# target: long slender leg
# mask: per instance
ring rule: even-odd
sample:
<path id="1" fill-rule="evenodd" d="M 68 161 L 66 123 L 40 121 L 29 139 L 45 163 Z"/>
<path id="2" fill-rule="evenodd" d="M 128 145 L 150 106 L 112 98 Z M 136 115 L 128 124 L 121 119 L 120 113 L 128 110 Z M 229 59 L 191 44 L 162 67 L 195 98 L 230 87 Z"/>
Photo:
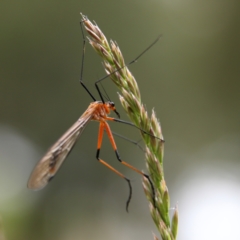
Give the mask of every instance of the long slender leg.
<path id="1" fill-rule="evenodd" d="M 107 78 L 113 74 L 119 71 L 124 68 L 125 68 L 133 63 L 134 63 L 143 55 L 154 45 L 155 45 L 158 40 L 159 40 L 162 35 L 159 35 L 151 44 L 140 53 L 137 57 L 127 64 L 123 65 L 125 66 L 119 66 L 121 67 L 116 66 L 116 69 L 112 72 L 97 80 L 95 83 L 96 88 L 103 103 L 104 103 L 104 100 L 102 95 L 98 86 L 98 83 Z M 83 19 L 83 22 L 88 20 L 86 16 L 82 15 Z M 83 30 L 82 31 L 83 33 Z"/>
<path id="2" fill-rule="evenodd" d="M 83 28 L 83 21 L 81 21 L 80 24 L 82 35 L 83 40 L 82 55 L 81 71 L 80 74 L 80 83 L 90 96 L 93 100 L 94 101 L 96 101 L 95 97 L 92 94 L 86 86 L 82 80 L 83 80 L 83 73 L 84 65 L 85 53 L 86 41 Z"/>
<path id="3" fill-rule="evenodd" d="M 154 45 L 155 45 L 162 36 L 163 35 L 159 35 L 154 41 L 155 42 L 153 42 L 143 51 L 134 59 L 130 62 L 126 64 L 125 65 L 118 68 L 112 72 L 99 79 L 95 82 L 95 86 L 96 86 L 98 92 L 99 92 L 101 98 L 101 94 L 100 92 L 97 84 L 110 76 L 115 73 L 118 72 L 123 69 L 136 62 L 137 62 L 138 59 L 143 55 Z"/>
<path id="4" fill-rule="evenodd" d="M 135 145 L 141 150 L 144 152 L 145 152 L 145 151 L 141 145 L 139 143 L 143 140 L 141 139 L 137 141 L 130 139 L 120 134 L 113 131 L 112 130 L 112 134 L 115 136 L 125 140 Z"/>
<path id="5" fill-rule="evenodd" d="M 155 205 L 155 190 L 152 182 L 149 176 L 133 166 L 126 162 L 121 159 L 117 149 L 117 147 L 114 139 L 110 128 L 107 122 L 103 122 L 101 123 L 105 129 L 111 144 L 115 152 L 116 156 L 120 163 L 124 165 L 141 175 L 148 179 L 149 182 L 151 186 L 152 190 L 152 196 L 154 207 Z"/>
<path id="6" fill-rule="evenodd" d="M 98 141 L 97 146 L 97 150 L 96 157 L 98 161 L 115 173 L 128 182 L 129 188 L 129 195 L 128 199 L 126 203 L 126 210 L 128 213 L 128 208 L 132 195 L 132 188 L 130 180 L 127 178 L 121 173 L 114 168 L 103 160 L 99 158 L 100 152 L 101 147 L 102 143 L 104 128 L 104 122 L 100 122 L 99 128 Z"/>
<path id="7" fill-rule="evenodd" d="M 132 126 L 138 129 L 143 133 L 155 138 L 160 140 L 161 142 L 165 142 L 165 140 L 151 134 L 142 129 L 134 124 L 130 122 L 122 120 L 123 119 L 118 119 L 110 117 L 106 117 L 106 120 L 111 121 L 119 122 L 124 124 Z"/>

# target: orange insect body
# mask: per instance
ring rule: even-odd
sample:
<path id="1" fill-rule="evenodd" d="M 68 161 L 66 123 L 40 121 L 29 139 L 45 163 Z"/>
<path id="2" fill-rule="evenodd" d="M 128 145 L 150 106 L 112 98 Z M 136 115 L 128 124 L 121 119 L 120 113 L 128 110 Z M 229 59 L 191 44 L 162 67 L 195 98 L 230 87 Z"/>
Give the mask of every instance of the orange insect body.
<path id="1" fill-rule="evenodd" d="M 112 102 L 108 102 L 104 103 L 100 102 L 94 102 L 90 104 L 88 108 L 83 114 L 80 118 L 84 117 L 85 115 L 92 114 L 92 118 L 90 119 L 97 121 L 102 122 L 100 121 L 105 121 L 107 117 L 110 113 L 112 111 L 116 110 L 115 107 Z"/>

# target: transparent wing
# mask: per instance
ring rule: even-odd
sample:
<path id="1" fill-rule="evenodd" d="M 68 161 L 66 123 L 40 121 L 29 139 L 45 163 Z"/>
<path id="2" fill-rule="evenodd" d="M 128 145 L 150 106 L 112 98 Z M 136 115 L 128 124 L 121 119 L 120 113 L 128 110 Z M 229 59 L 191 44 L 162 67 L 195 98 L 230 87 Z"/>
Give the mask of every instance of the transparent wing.
<path id="1" fill-rule="evenodd" d="M 84 117 L 80 117 L 76 123 L 50 148 L 44 156 L 38 163 L 34 169 L 29 179 L 27 187 L 34 190 L 38 190 L 46 186 L 48 182 L 52 179 L 72 149 L 81 133 L 82 133 L 86 125 L 91 119 L 91 114 L 85 114 Z"/>

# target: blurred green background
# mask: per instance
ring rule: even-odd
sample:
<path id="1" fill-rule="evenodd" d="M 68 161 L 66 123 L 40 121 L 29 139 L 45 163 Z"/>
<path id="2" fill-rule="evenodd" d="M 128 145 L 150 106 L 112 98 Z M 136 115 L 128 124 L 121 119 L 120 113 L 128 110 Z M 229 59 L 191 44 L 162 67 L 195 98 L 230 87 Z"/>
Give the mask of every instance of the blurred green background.
<path id="1" fill-rule="evenodd" d="M 88 125 L 71 154 L 53 181 L 44 189 L 38 192 L 32 192 L 25 187 L 33 167 L 46 151 L 77 119 L 87 108 L 91 100 L 79 83 L 82 48 L 82 37 L 79 24 L 81 12 L 96 21 L 107 37 L 117 41 L 127 62 L 131 61 L 161 33 L 164 37 L 136 63 L 130 67 L 139 84 L 143 100 L 149 111 L 154 107 L 160 120 L 166 142 L 164 162 L 165 175 L 171 198 L 171 208 L 178 204 L 179 212 L 179 240 L 218 239 L 240 239 L 238 228 L 240 212 L 240 93 L 240 29 L 239 0 L 187 1 L 75 1 L 13 1 L 0 1 L 0 203 L 0 239 L 8 240 L 91 239 L 152 239 L 152 233 L 157 231 L 151 219 L 139 176 L 119 165 L 106 138 L 100 156 L 133 180 L 133 196 L 128 215 L 125 211 L 125 204 L 128 194 L 128 188 L 125 182 L 99 164 L 95 158 L 98 124 L 93 122 Z M 95 95 L 94 82 L 105 74 L 102 68 L 101 60 L 87 43 L 84 77 L 85 82 Z M 138 168 L 146 171 L 143 152 L 129 142 L 116 138 L 121 157 Z M 109 79 L 104 82 L 104 86 L 117 107 L 123 119 L 127 119 L 118 99 L 116 86 Z M 137 130 L 115 123 L 111 124 L 113 130 L 131 139 L 139 140 L 140 136 Z"/>

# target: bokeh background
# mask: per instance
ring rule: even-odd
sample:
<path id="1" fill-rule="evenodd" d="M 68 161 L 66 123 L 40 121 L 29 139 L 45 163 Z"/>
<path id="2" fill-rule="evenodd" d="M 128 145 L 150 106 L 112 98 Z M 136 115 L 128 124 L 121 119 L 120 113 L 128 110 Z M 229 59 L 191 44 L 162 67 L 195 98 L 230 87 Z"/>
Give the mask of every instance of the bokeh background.
<path id="1" fill-rule="evenodd" d="M 81 12 L 96 21 L 107 37 L 117 41 L 127 62 L 133 59 L 153 41 L 160 33 L 164 37 L 136 63 L 130 67 L 138 82 L 143 100 L 149 111 L 154 107 L 160 120 L 166 142 L 164 162 L 165 175 L 171 198 L 171 207 L 179 206 L 179 240 L 220 239 L 240 239 L 239 225 L 240 207 L 240 62 L 240 5 L 238 0 L 170 1 L 134 1 L 130 0 L 118 1 L 97 0 L 43 1 L 0 1 L 0 194 L 0 240 L 43 240 L 56 239 L 60 240 L 81 239 L 152 239 L 152 233 L 157 231 L 151 219 L 141 183 L 141 177 L 119 165 L 108 141 L 105 138 L 101 157 L 133 180 L 133 195 L 129 214 L 125 210 L 125 204 L 128 194 L 128 187 L 124 181 L 98 163 L 95 157 L 98 124 L 92 121 L 85 130 L 71 154 L 52 182 L 44 190 L 33 192 L 27 189 L 26 184 L 32 169 L 46 151 L 76 120 L 87 108 L 91 100 L 78 81 L 80 73 L 82 46 L 82 37 L 79 24 Z M 84 72 L 84 81 L 95 95 L 94 82 L 105 74 L 100 59 L 88 44 Z M 146 171 L 143 152 L 136 146 L 122 139 L 116 138 L 121 158 Z M 114 101 L 123 119 L 128 120 L 118 100 L 116 86 L 108 79 L 103 83 L 110 97 Z M 113 130 L 131 139 L 140 140 L 139 132 L 129 127 L 115 123 L 111 124 Z"/>

